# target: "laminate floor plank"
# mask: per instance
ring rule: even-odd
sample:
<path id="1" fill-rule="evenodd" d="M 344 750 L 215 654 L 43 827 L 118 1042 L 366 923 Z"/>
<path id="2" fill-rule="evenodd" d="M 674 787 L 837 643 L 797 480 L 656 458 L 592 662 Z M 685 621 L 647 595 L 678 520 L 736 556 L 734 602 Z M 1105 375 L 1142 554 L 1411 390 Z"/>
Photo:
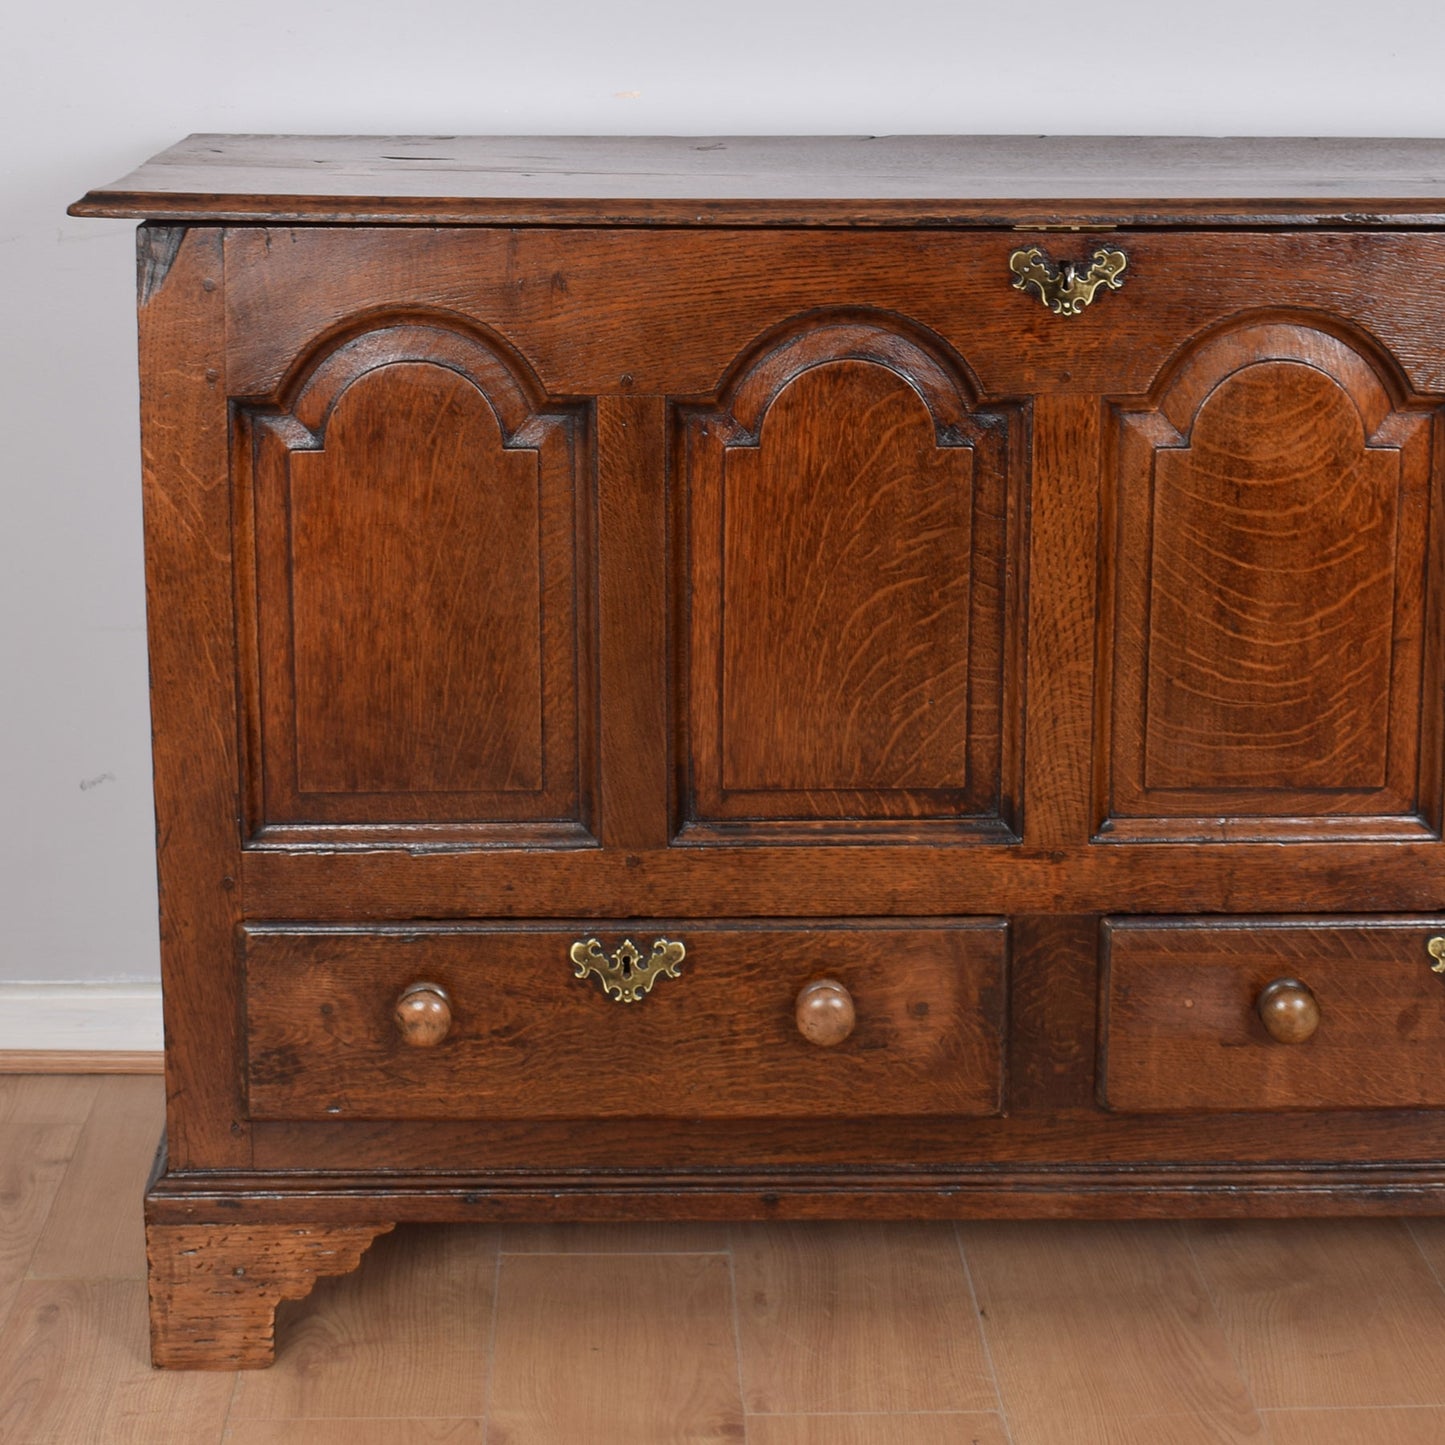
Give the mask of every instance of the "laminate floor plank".
<path id="1" fill-rule="evenodd" d="M 1010 1445 L 1001 1416 L 968 1412 L 853 1415 L 749 1415 L 747 1422 L 747 1445 Z"/>
<path id="2" fill-rule="evenodd" d="M 1401 1221 L 1364 1219 L 1192 1223 L 1188 1228 L 1194 1254 L 1207 1281 L 1233 1351 L 1259 1409 L 1445 1404 L 1445 1295 Z"/>
<path id="3" fill-rule="evenodd" d="M 1263 1445 L 1264 1432 L 1181 1231 L 1173 1223 L 972 1223 L 958 1227 L 1014 1445 L 1231 1445 L 1245 1441 Z"/>
<path id="4" fill-rule="evenodd" d="M 116 1076 L 105 1081 L 85 1122 L 73 1158 L 53 1204 L 31 1262 L 30 1275 L 36 1278 L 110 1279 L 143 1278 L 146 1266 L 141 1199 L 164 1123 L 164 1084 L 155 1076 Z"/>
<path id="5" fill-rule="evenodd" d="M 158 1371 L 150 1367 L 145 1287 L 139 1280 L 28 1280 L 22 1285 L 0 1337 L 0 1439 L 7 1445 L 214 1445 L 220 1441 L 235 1380 L 227 1373 Z"/>
<path id="6" fill-rule="evenodd" d="M 372 1245 L 353 1274 L 321 1279 L 306 1300 L 284 1303 L 278 1312 L 277 1361 L 269 1370 L 242 1372 L 237 1382 L 230 1420 L 300 1420 L 374 1417 L 476 1419 L 484 1417 L 496 1266 L 495 1232 L 488 1226 L 415 1226 L 403 1226 Z"/>
<path id="7" fill-rule="evenodd" d="M 1334 1409 L 1263 1412 L 1270 1432 L 1270 1445 L 1445 1445 L 1445 1410 L 1431 1407 Z"/>
<path id="8" fill-rule="evenodd" d="M 637 1223 L 545 1223 L 534 1225 L 507 1225 L 499 1227 L 499 1247 L 502 1253 L 725 1253 L 728 1249 L 728 1225 L 722 1224 L 676 1222 L 641 1222 Z"/>
<path id="9" fill-rule="evenodd" d="M 739 1445 L 745 1435 L 739 1394 L 728 1260 L 723 1256 L 665 1254 L 575 1255 L 504 1255 L 500 1271 L 488 1445 Z"/>
<path id="10" fill-rule="evenodd" d="M 1407 1227 L 1438 1284 L 1445 1290 L 1445 1219 L 1411 1219 Z"/>
<path id="11" fill-rule="evenodd" d="M 967 1273 L 950 1225 L 774 1224 L 741 1226 L 732 1233 L 744 1402 L 750 1414 L 796 1414 L 951 1411 L 988 1413 L 998 1409 L 998 1397 L 972 1302 Z"/>
<path id="12" fill-rule="evenodd" d="M 389 1419 L 373 1421 L 353 1420 L 249 1420 L 233 1424 L 226 1434 L 224 1445 L 485 1445 L 485 1430 L 482 1420 L 414 1419 Z"/>
<path id="13" fill-rule="evenodd" d="M 0 1123 L 33 1124 L 83 1124 L 102 1086 L 102 1080 L 96 1076 L 15 1074 L 0 1076 Z"/>
<path id="14" fill-rule="evenodd" d="M 80 1136 L 80 1125 L 0 1124 L 0 1326 L 5 1318 L 31 1262 L 35 1247 Z"/>

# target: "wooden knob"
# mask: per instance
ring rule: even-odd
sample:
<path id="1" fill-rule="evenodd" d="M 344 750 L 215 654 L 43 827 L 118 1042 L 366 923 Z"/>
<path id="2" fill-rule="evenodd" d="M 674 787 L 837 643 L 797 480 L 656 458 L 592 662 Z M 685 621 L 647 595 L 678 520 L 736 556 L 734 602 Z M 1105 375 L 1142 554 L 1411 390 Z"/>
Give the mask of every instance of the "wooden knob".
<path id="1" fill-rule="evenodd" d="M 439 985 L 427 982 L 417 982 L 408 986 L 397 999 L 393 1017 L 404 1044 L 420 1048 L 435 1047 L 447 1037 L 452 1023 L 452 1005 L 447 991 Z"/>
<path id="2" fill-rule="evenodd" d="M 799 1031 L 809 1042 L 822 1047 L 831 1047 L 842 1043 L 853 1031 L 856 1019 L 853 1001 L 846 987 L 829 977 L 811 981 L 803 987 L 796 998 L 795 1017 Z"/>
<path id="3" fill-rule="evenodd" d="M 1289 1044 L 1303 1043 L 1315 1034 L 1322 1017 L 1317 1000 L 1309 988 L 1298 980 L 1285 978 L 1273 981 L 1262 990 L 1257 999 L 1256 1008 L 1267 1032 L 1278 1042 Z"/>

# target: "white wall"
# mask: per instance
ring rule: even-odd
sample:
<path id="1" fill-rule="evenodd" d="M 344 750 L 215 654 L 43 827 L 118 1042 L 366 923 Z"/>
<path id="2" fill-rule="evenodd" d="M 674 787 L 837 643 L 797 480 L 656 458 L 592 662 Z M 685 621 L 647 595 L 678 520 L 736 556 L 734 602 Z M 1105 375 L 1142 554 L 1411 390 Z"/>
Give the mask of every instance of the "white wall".
<path id="1" fill-rule="evenodd" d="M 1422 0 L 1381 0 L 1362 11 L 1334 0 L 1256 0 L 1169 6 L 1157 0 L 1017 0 L 985 6 L 957 0 L 739 0 L 707 7 L 670 0 L 556 0 L 545 6 L 478 0 L 292 0 L 268 6 L 203 5 L 194 0 L 82 0 L 10 7 L 0 37 L 0 801 L 0 980 L 153 979 L 156 963 L 134 380 L 131 225 L 66 219 L 65 204 L 190 131 L 569 132 L 1013 132 L 1445 135 L 1445 9 Z"/>

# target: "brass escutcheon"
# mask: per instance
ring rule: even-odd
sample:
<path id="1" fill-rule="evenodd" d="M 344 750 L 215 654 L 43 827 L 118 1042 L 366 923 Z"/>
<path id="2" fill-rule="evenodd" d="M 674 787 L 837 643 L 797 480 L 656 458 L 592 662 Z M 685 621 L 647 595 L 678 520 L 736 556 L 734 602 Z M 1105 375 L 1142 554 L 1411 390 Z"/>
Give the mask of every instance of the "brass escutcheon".
<path id="1" fill-rule="evenodd" d="M 1056 268 L 1039 247 L 1014 250 L 1009 257 L 1010 270 L 1015 274 L 1014 289 L 1024 291 L 1031 287 L 1055 315 L 1076 316 L 1090 304 L 1101 287 L 1116 290 L 1122 287 L 1122 274 L 1128 265 L 1124 251 L 1104 247 L 1095 251 L 1087 268 L 1079 271 L 1071 261 Z"/>
<path id="2" fill-rule="evenodd" d="M 653 944 L 650 956 L 644 961 L 641 953 L 629 938 L 608 958 L 596 937 L 572 943 L 569 953 L 577 978 L 581 979 L 592 973 L 597 975 L 605 993 L 615 1001 L 625 1003 L 639 1002 L 650 990 L 660 976 L 679 977 L 678 968 L 685 956 L 685 948 L 682 942 L 659 939 Z"/>
<path id="3" fill-rule="evenodd" d="M 1427 951 L 1436 960 L 1431 966 L 1432 972 L 1445 976 L 1445 936 L 1437 936 L 1430 939 L 1427 944 Z"/>

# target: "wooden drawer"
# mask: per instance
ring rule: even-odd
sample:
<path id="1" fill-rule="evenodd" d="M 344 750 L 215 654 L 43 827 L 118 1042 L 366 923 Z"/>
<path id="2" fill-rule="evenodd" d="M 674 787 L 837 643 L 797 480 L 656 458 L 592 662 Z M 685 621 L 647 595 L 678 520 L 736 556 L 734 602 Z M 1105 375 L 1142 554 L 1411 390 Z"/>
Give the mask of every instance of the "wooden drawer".
<path id="1" fill-rule="evenodd" d="M 990 1115 L 1001 1113 L 1007 926 L 998 920 L 799 927 L 669 921 L 607 925 L 488 926 L 457 924 L 390 927 L 259 925 L 243 930 L 250 1114 L 257 1120 Z M 650 993 L 629 1005 L 606 995 L 597 976 L 578 977 L 569 956 L 573 943 L 592 937 L 611 955 L 629 937 L 646 956 L 657 939 L 681 940 L 687 950 L 676 977 L 658 976 Z M 852 997 L 857 1023 L 845 1041 L 827 1048 L 806 1041 L 795 1019 L 795 999 L 804 985 L 823 976 L 840 981 Z M 434 1047 L 403 1043 L 393 1017 L 398 996 L 419 980 L 441 986 L 452 1001 L 451 1031 Z"/>
<path id="2" fill-rule="evenodd" d="M 1223 1110 L 1409 1108 L 1445 1107 L 1445 978 L 1433 973 L 1429 939 L 1445 932 L 1445 919 L 1215 920 L 1108 920 L 1104 923 L 1099 1094 L 1105 1107 L 1124 1112 Z M 1259 1008 L 1262 993 L 1281 979 L 1301 984 L 1318 1006 L 1318 1027 L 1299 1042 L 1279 1042 L 1266 1027 Z M 1276 990 L 1275 1002 L 1295 1004 L 1295 1032 L 1307 1032 L 1313 1016 L 1307 997 Z"/>

